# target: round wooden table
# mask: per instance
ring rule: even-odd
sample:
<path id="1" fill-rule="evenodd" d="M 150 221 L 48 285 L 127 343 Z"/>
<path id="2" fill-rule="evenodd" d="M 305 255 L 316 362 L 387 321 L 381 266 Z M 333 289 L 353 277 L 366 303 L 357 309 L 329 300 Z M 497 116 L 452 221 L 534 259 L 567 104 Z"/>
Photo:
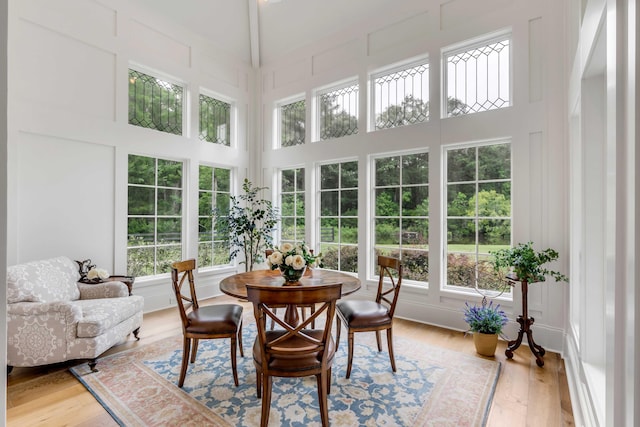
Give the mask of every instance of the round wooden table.
<path id="1" fill-rule="evenodd" d="M 239 273 L 225 278 L 221 281 L 219 286 L 221 291 L 226 294 L 241 299 L 247 299 L 247 284 L 269 287 L 281 287 L 285 286 L 285 282 L 279 271 L 280 270 L 257 270 L 249 272 Z M 360 280 L 356 277 L 352 275 L 335 271 L 320 269 L 308 269 L 297 285 L 286 285 L 287 286 L 315 286 L 342 283 L 342 288 L 341 295 L 344 296 L 355 292 L 360 289 L 361 285 Z M 298 321 L 298 316 L 296 306 L 291 304 L 286 307 L 285 318 L 290 325 L 297 325 Z"/>

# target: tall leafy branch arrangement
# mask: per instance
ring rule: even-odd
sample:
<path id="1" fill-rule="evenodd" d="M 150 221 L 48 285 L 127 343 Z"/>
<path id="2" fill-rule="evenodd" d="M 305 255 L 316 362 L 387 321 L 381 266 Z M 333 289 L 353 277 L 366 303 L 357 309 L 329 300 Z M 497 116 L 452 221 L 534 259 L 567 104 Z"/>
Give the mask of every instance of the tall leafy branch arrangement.
<path id="1" fill-rule="evenodd" d="M 546 268 L 544 264 L 557 260 L 559 256 L 558 252 L 550 248 L 538 252 L 533 247 L 531 241 L 526 243 L 520 243 L 515 247 L 499 250 L 491 253 L 493 257 L 493 264 L 496 271 L 502 271 L 506 269 L 511 269 L 519 281 L 526 281 L 530 283 L 545 281 L 547 276 L 553 277 L 556 282 L 564 281 L 568 282 L 568 277 L 559 272 Z"/>
<path id="2" fill-rule="evenodd" d="M 239 263 L 245 263 L 245 271 L 252 271 L 254 264 L 262 262 L 264 251 L 272 246 L 272 236 L 279 219 L 278 211 L 269 200 L 259 198 L 258 194 L 268 187 L 255 187 L 246 177 L 242 187 L 244 193 L 237 196 L 230 196 L 230 207 L 228 211 L 224 211 L 219 208 L 214 209 L 213 214 L 215 222 L 215 231 L 230 248 L 229 261 L 235 259 L 241 253 L 245 259 Z"/>

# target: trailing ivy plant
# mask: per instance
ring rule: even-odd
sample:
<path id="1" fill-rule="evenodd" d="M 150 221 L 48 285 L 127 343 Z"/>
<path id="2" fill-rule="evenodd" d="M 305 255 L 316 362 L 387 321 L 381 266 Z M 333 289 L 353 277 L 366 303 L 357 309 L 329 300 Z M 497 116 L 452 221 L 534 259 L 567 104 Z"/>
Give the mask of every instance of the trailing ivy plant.
<path id="1" fill-rule="evenodd" d="M 562 281 L 568 282 L 568 277 L 559 272 L 546 268 L 544 264 L 557 260 L 559 256 L 558 252 L 549 248 L 538 252 L 533 247 L 533 242 L 521 243 L 513 247 L 490 252 L 493 257 L 493 263 L 495 271 L 502 271 L 511 269 L 519 281 L 526 281 L 530 283 L 545 281 L 547 276 L 553 277 L 556 282 Z"/>
<path id="2" fill-rule="evenodd" d="M 263 261 L 265 250 L 273 246 L 273 233 L 280 218 L 277 210 L 269 200 L 259 198 L 258 194 L 268 187 L 255 187 L 246 177 L 242 187 L 244 193 L 237 196 L 230 196 L 230 207 L 228 211 L 218 208 L 212 210 L 215 223 L 215 232 L 229 247 L 229 261 L 233 260 L 242 253 L 244 259 L 239 262 L 245 264 L 245 271 L 252 271 L 254 265 Z"/>

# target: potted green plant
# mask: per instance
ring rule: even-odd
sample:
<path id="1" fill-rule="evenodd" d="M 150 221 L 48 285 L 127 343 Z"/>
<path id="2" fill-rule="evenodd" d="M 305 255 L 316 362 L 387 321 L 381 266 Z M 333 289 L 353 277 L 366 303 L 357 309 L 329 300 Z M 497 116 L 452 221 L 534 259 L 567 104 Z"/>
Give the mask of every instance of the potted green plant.
<path id="1" fill-rule="evenodd" d="M 508 320 L 504 311 L 500 309 L 500 304 L 493 305 L 493 301 L 486 305 L 486 298 L 484 298 L 481 306 L 475 305 L 471 306 L 465 302 L 464 319 L 473 333 L 474 344 L 478 353 L 485 356 L 493 356 L 497 347 L 498 337 L 501 333 Z"/>
<path id="2" fill-rule="evenodd" d="M 242 187 L 244 193 L 237 196 L 230 196 L 230 207 L 228 211 L 217 208 L 213 211 L 215 223 L 215 231 L 229 247 L 229 260 L 231 261 L 242 254 L 244 258 L 239 262 L 245 264 L 245 271 L 252 271 L 255 264 L 264 261 L 263 255 L 266 249 L 272 245 L 273 233 L 279 220 L 279 214 L 270 201 L 259 197 L 257 194 L 268 187 L 255 187 L 246 177 Z"/>
<path id="3" fill-rule="evenodd" d="M 553 277 L 556 282 L 563 281 L 568 282 L 568 277 L 556 271 L 547 269 L 544 264 L 557 260 L 559 256 L 558 252 L 550 248 L 540 251 L 534 250 L 532 241 L 525 243 L 521 243 L 513 247 L 498 250 L 494 252 L 490 252 L 493 257 L 494 271 L 501 271 L 510 270 L 510 277 L 518 281 L 525 281 L 529 283 L 540 282 L 546 280 L 547 275 Z"/>

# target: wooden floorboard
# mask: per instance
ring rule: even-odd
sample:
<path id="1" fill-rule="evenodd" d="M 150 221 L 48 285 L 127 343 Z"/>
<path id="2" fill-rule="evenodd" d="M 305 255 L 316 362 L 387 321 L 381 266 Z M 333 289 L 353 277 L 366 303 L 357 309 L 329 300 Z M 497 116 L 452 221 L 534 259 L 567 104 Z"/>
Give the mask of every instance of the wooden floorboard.
<path id="1" fill-rule="evenodd" d="M 544 356 L 545 366 L 539 369 L 527 346 L 523 346 L 516 350 L 513 359 L 509 360 L 504 354 L 506 343 L 500 340 L 495 359 L 501 362 L 501 371 L 486 426 L 495 427 L 541 426 L 550 427 L 574 425 L 564 363 L 558 354 L 549 352 Z M 7 425 L 16 427 L 29 426 L 45 426 L 104 427 L 117 425 L 105 410 L 67 369 L 81 362 L 70 362 L 45 367 L 27 368 L 14 368 L 7 381 Z M 460 332 L 395 318 L 394 325 L 394 335 L 481 357 L 476 355 L 472 338 Z M 140 341 L 136 341 L 131 337 L 127 342 L 108 351 L 110 354 L 143 345 L 181 333 L 180 319 L 176 308 L 145 314 Z M 218 297 L 204 303 L 230 302 L 231 297 Z M 247 314 L 251 309 L 247 302 L 242 302 Z"/>

